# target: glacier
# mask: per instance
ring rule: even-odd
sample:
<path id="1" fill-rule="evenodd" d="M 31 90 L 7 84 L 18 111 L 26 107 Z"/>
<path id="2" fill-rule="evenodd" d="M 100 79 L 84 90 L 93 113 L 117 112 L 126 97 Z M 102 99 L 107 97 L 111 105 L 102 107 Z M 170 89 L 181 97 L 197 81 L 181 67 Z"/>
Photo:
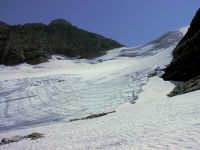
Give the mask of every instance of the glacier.
<path id="1" fill-rule="evenodd" d="M 4 66 L 0 66 L 0 102 L 1 114 L 0 121 L 1 125 L 0 134 L 0 139 L 12 137 L 28 135 L 33 132 L 43 133 L 45 137 L 37 140 L 23 139 L 17 142 L 3 145 L 0 145 L 0 150 L 27 150 L 25 149 L 34 150 L 42 149 L 51 150 L 92 150 L 96 149 L 101 150 L 116 150 L 155 149 L 169 149 L 173 150 L 182 149 L 199 149 L 200 142 L 200 132 L 199 128 L 200 124 L 200 102 L 199 104 L 200 91 L 193 92 L 169 98 L 166 96 L 175 86 L 172 82 L 166 81 L 159 77 L 162 73 L 164 68 L 171 62 L 171 53 L 179 40 L 185 33 L 188 28 L 182 28 L 172 36 L 163 36 L 146 45 L 132 48 L 123 48 L 111 50 L 104 56 L 91 60 L 83 60 L 71 59 L 60 56 L 53 56 L 49 62 L 33 66 L 25 64 L 10 67 Z M 81 120 L 69 122 L 70 118 L 80 118 L 91 114 L 104 112 L 114 110 L 115 112 L 102 117 L 85 120 Z M 167 46 L 163 43 L 164 39 L 172 43 Z"/>
<path id="2" fill-rule="evenodd" d="M 16 66 L 9 67 L 1 65 L 0 70 L 0 131 L 5 132 L 9 130 L 29 128 L 53 123 L 64 122 L 68 122 L 73 119 L 79 119 L 94 114 L 113 111 L 126 102 L 134 103 L 142 89 L 142 87 L 148 82 L 149 75 L 162 73 L 162 69 L 171 61 L 171 53 L 186 31 L 186 30 L 181 29 L 169 32 L 157 39 L 142 46 L 131 48 L 120 48 L 109 51 L 107 54 L 98 58 L 90 60 L 78 59 L 71 59 L 61 56 L 54 56 L 47 62 L 42 64 L 36 65 L 21 64 Z"/>

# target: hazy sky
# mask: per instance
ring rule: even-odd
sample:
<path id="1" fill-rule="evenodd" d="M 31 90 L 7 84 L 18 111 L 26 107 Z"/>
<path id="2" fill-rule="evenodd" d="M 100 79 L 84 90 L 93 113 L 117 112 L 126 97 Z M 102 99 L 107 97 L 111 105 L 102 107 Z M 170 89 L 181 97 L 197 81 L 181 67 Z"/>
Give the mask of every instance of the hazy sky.
<path id="1" fill-rule="evenodd" d="M 81 28 L 85 29 L 89 31 L 95 32 L 118 41 L 127 46 L 134 46 L 142 44 L 147 42 L 159 36 L 163 33 L 173 29 L 179 28 L 185 26 L 189 24 L 196 11 L 200 6 L 200 0 L 0 0 L 0 20 L 6 22 L 10 24 L 21 24 L 29 22 L 39 22 L 48 23 L 52 20 L 56 18 L 62 18 L 67 20 L 73 24 Z"/>

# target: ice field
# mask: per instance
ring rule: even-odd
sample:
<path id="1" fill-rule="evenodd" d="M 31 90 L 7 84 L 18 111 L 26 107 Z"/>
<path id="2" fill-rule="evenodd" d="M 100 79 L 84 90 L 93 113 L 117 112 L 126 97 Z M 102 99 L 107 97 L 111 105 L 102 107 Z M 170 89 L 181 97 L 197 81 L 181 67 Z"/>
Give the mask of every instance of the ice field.
<path id="1" fill-rule="evenodd" d="M 45 63 L 37 65 L 19 64 L 21 65 L 10 67 L 0 66 L 0 130 L 2 132 L 19 128 L 25 128 L 59 122 L 67 122 L 73 119 L 79 119 L 94 114 L 113 111 L 121 105 L 127 102 L 133 103 L 137 98 L 138 94 L 142 91 L 142 86 L 146 84 L 149 75 L 156 75 L 161 73 L 161 69 L 171 61 L 171 52 L 183 35 L 184 35 L 185 29 L 170 32 L 151 42 L 143 46 L 132 48 L 123 48 L 111 50 L 104 56 L 91 60 L 86 60 L 68 59 L 61 56 L 53 56 L 52 59 Z"/>
<path id="2" fill-rule="evenodd" d="M 200 90 L 193 92 L 169 98 L 166 95 L 176 86 L 172 83 L 159 78 L 167 64 L 171 61 L 171 53 L 179 40 L 186 33 L 187 27 L 180 30 L 171 32 L 143 46 L 132 48 L 123 48 L 111 50 L 104 56 L 91 60 L 83 60 L 71 59 L 60 56 L 53 56 L 49 62 L 37 65 L 22 64 L 10 67 L 6 66 L 0 66 L 0 108 L 1 112 L 0 121 L 0 139 L 7 137 L 13 137 L 17 135 L 23 136 L 34 132 L 38 132 L 44 134 L 44 138 L 35 140 L 25 139 L 13 143 L 0 145 L 0 150 L 38 150 L 42 149 L 49 150 L 134 150 L 147 150 L 155 149 L 170 150 L 185 149 L 199 150 L 200 141 L 200 102 L 199 104 Z M 72 122 L 68 122 L 72 119 L 80 119 L 92 114 L 114 111 L 116 112 L 101 117 L 85 120 L 79 120 Z"/>

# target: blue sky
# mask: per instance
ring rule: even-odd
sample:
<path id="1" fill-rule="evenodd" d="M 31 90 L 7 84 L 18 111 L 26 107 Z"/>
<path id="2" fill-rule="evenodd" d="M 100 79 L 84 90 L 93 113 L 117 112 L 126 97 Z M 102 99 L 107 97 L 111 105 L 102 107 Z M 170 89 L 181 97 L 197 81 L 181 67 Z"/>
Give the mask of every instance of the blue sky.
<path id="1" fill-rule="evenodd" d="M 200 6 L 200 0 L 0 0 L 0 20 L 6 22 L 10 24 L 21 24 L 29 22 L 39 22 L 48 23 L 52 20 L 58 18 L 62 18 L 67 20 L 80 28 L 86 29 L 86 30 L 100 34 L 118 41 L 123 44 L 127 46 L 134 46 L 138 45 L 143 44 L 155 38 L 168 31 L 182 27 L 188 25 L 197 10 Z"/>

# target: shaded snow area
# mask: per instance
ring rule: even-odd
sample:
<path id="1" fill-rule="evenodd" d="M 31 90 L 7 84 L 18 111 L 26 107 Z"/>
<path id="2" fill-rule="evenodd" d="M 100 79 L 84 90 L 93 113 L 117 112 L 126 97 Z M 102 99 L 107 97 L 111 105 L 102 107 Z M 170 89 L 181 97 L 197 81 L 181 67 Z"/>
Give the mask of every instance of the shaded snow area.
<path id="1" fill-rule="evenodd" d="M 92 60 L 76 59 L 71 59 L 60 56 L 54 56 L 48 62 L 37 65 L 22 64 L 11 67 L 0 65 L 0 139 L 11 136 L 20 135 L 27 135 L 33 132 L 44 133 L 44 138 L 34 141 L 25 139 L 16 143 L 12 143 L 4 145 L 0 145 L 0 149 L 20 149 L 18 150 L 29 149 L 69 150 L 102 149 L 108 150 L 117 149 L 198 149 L 200 134 L 199 126 L 200 122 L 199 115 L 200 111 L 198 101 L 200 95 L 199 91 L 167 99 L 166 95 L 173 89 L 174 85 L 169 82 L 164 82 L 161 78 L 151 76 L 158 76 L 163 73 L 162 69 L 171 62 L 171 52 L 186 32 L 188 28 L 183 28 L 179 30 L 170 32 L 151 42 L 143 46 L 132 48 L 122 48 L 111 50 L 105 55 Z M 99 114 L 113 111 L 117 112 L 98 118 L 69 122 L 73 120 L 84 118 L 93 114 Z"/>

